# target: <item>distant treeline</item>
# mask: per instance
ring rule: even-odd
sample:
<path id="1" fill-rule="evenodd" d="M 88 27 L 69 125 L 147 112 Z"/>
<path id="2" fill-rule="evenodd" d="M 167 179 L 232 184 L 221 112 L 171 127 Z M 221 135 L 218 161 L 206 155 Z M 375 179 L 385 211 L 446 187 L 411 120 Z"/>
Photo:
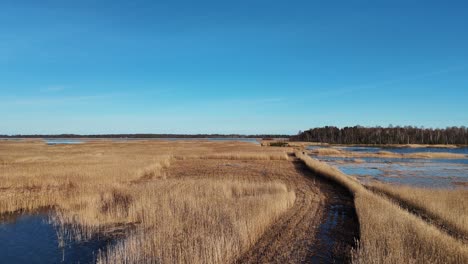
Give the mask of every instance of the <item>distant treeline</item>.
<path id="1" fill-rule="evenodd" d="M 288 138 L 292 135 L 281 135 L 267 134 L 251 135 L 229 134 L 104 134 L 90 135 L 68 134 L 39 135 L 0 135 L 0 138 Z"/>
<path id="2" fill-rule="evenodd" d="M 468 128 L 464 126 L 460 127 L 448 127 L 444 129 L 420 128 L 410 126 L 400 127 L 365 127 L 359 126 L 339 128 L 330 126 L 319 128 L 315 128 L 302 132 L 297 135 L 290 138 L 291 141 L 302 141 L 319 142 L 335 144 L 451 144 L 468 145 Z"/>

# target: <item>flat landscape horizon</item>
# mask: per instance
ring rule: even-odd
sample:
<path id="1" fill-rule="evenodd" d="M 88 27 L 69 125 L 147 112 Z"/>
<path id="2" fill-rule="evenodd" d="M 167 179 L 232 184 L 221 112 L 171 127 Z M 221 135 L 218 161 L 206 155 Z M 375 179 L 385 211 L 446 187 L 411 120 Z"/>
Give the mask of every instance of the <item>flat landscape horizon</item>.
<path id="1" fill-rule="evenodd" d="M 23 250 L 29 250 L 38 262 L 103 263 L 363 263 L 465 263 L 468 259 L 468 207 L 466 203 L 468 196 L 468 146 L 461 144 L 372 144 L 340 144 L 298 141 L 307 131 L 289 139 L 210 138 L 140 139 L 86 138 L 76 139 L 44 138 L 0 139 L 0 179 L 0 234 L 7 239 L 0 242 L 0 253 L 8 263 L 29 263 L 32 256 L 23 254 Z M 446 168 L 441 173 L 431 174 L 435 167 L 415 174 L 420 162 Z M 372 173 L 366 170 L 368 164 L 373 167 L 385 166 Z M 359 169 L 345 173 L 347 163 Z M 468 133 L 467 128 L 459 128 L 465 138 Z M 375 128 L 365 128 L 367 132 L 375 134 Z M 49 232 L 48 237 L 34 237 Z M 400 171 L 392 171 L 394 165 Z"/>
<path id="2" fill-rule="evenodd" d="M 468 256 L 468 2 L 414 1 L 395 0 L 390 2 L 271 1 L 105 0 L 62 1 L 4 0 L 0 2 L 0 263 L 17 264 L 328 264 L 467 264 Z"/>

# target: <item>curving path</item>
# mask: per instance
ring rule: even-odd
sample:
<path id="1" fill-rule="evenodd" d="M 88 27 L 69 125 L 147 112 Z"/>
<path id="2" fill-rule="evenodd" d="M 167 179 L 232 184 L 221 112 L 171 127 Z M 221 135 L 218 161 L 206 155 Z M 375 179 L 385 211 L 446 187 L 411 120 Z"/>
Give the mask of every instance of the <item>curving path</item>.
<path id="1" fill-rule="evenodd" d="M 296 204 L 264 234 L 252 248 L 239 259 L 237 263 L 349 263 L 349 253 L 359 235 L 359 227 L 352 197 L 345 189 L 312 173 L 301 161 L 294 159 L 295 169 L 303 176 L 286 179 L 290 185 L 294 186 L 296 194 Z"/>

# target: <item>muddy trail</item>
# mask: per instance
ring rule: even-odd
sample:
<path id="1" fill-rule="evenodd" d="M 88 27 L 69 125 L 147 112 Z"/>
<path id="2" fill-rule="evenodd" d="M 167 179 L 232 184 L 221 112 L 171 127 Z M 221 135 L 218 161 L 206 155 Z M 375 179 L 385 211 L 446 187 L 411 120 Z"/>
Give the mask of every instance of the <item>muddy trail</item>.
<path id="1" fill-rule="evenodd" d="M 350 263 L 350 251 L 355 245 L 356 241 L 359 237 L 359 225 L 352 196 L 346 189 L 329 180 L 323 178 L 311 172 L 301 160 L 294 159 L 295 170 L 302 175 L 301 179 L 296 179 L 296 204 L 264 234 L 238 261 L 237 263 Z"/>

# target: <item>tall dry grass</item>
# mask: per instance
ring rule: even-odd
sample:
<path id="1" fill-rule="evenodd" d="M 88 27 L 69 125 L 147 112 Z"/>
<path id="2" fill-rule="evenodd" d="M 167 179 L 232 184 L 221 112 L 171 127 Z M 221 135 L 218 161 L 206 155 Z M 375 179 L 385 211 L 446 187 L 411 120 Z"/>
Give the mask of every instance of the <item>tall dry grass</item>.
<path id="1" fill-rule="evenodd" d="M 294 203 L 294 192 L 288 191 L 285 185 L 280 183 L 265 183 L 261 184 L 244 182 L 205 180 L 167 180 L 170 182 L 146 184 L 144 188 L 138 189 L 138 194 L 132 195 L 135 200 L 128 210 L 129 217 L 138 222 L 140 227 L 127 238 L 99 256 L 99 263 L 142 263 L 155 261 L 163 263 L 227 263 L 233 261 L 252 245 L 266 229 L 274 221 L 287 209 Z"/>
<path id="2" fill-rule="evenodd" d="M 359 192 L 355 198 L 355 204 L 360 223 L 361 237 L 358 249 L 352 253 L 353 263 L 396 263 L 467 263 L 468 259 L 468 250 L 467 245 L 443 233 L 438 229 L 422 220 L 418 217 L 402 209 L 395 204 L 380 196 L 367 192 Z"/>
<path id="3" fill-rule="evenodd" d="M 449 190 L 445 189 L 437 189 L 421 188 L 406 186 L 386 184 L 378 182 L 372 182 L 369 187 L 385 194 L 396 200 L 401 202 L 416 210 L 428 215 L 432 219 L 457 232 L 462 236 L 468 238 L 468 190 L 462 189 Z"/>
<path id="4" fill-rule="evenodd" d="M 236 160 L 289 160 L 288 156 L 286 152 L 273 152 L 269 153 L 249 152 L 232 152 L 228 153 L 217 153 L 205 155 L 194 155 L 176 156 L 177 159 L 215 159 Z"/>
<path id="5" fill-rule="evenodd" d="M 365 188 L 356 180 L 348 176 L 337 169 L 323 162 L 313 159 L 302 152 L 296 152 L 296 156 L 305 162 L 310 169 L 342 185 L 350 190 L 354 196 L 355 205 L 360 224 L 361 235 L 358 249 L 353 251 L 353 263 L 468 263 L 468 246 L 443 232 L 434 226 L 426 222 L 383 197 L 375 194 Z"/>
<path id="6" fill-rule="evenodd" d="M 262 149 L 250 143 L 174 142 L 114 142 L 98 141 L 77 145 L 49 146 L 37 141 L 25 142 L 0 142 L 0 215 L 21 211 L 27 212 L 46 207 L 53 210 L 53 222 L 61 229 L 61 239 L 87 240 L 97 235 L 119 236 L 119 242 L 99 254 L 98 262 L 105 263 L 230 263 L 258 239 L 261 234 L 284 212 L 293 205 L 295 198 L 294 191 L 290 190 L 282 182 L 262 181 L 250 181 L 246 178 L 221 181 L 215 177 L 206 177 L 199 179 L 172 178 L 167 169 L 176 157 L 190 156 L 194 160 L 201 158 L 243 159 L 247 162 L 253 159 L 287 159 L 284 153 Z"/>
<path id="7" fill-rule="evenodd" d="M 346 188 L 353 194 L 363 191 L 366 189 L 359 183 L 359 181 L 354 178 L 350 177 L 343 173 L 338 169 L 316 159 L 313 159 L 303 152 L 296 152 L 295 155 L 305 163 L 308 167 L 310 169 L 316 173 L 325 177 L 338 183 Z"/>

